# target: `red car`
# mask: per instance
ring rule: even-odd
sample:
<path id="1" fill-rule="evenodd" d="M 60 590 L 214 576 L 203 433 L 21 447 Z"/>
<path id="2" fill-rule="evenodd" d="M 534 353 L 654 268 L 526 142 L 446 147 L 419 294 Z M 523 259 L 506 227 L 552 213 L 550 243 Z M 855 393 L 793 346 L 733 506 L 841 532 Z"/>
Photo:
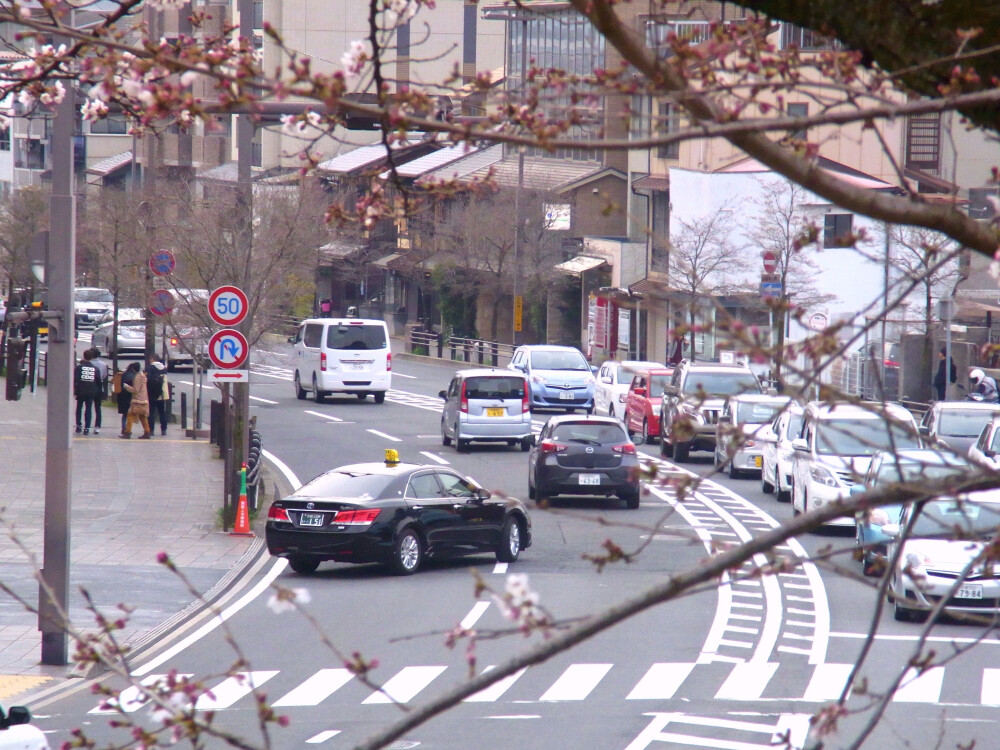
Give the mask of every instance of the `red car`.
<path id="1" fill-rule="evenodd" d="M 660 435 L 660 405 L 664 387 L 669 382 L 673 368 L 640 371 L 635 374 L 626 397 L 626 407 L 625 424 L 628 434 L 641 433 L 643 443 L 654 444 Z"/>

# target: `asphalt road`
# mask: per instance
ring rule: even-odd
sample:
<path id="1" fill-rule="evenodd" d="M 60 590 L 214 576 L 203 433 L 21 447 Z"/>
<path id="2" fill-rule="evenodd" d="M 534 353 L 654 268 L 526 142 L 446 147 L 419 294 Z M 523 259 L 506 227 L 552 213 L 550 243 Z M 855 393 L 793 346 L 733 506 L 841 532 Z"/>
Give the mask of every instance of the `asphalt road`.
<path id="1" fill-rule="evenodd" d="M 469 675 L 465 644 L 447 649 L 444 635 L 461 622 L 484 633 L 509 627 L 494 604 L 475 597 L 474 573 L 501 590 L 508 572 L 527 573 L 544 606 L 561 622 L 586 617 L 698 563 L 706 554 L 705 544 L 734 542 L 771 528 L 792 514 L 789 506 L 761 493 L 759 480 L 717 477 L 694 499 L 678 504 L 667 489 L 652 488 L 637 511 L 626 511 L 618 501 L 556 501 L 551 511 L 534 510 L 534 545 L 506 570 L 488 556 L 428 565 L 416 577 L 394 578 L 378 567 L 324 564 L 314 576 L 302 577 L 279 565 L 264 568 L 279 584 L 310 590 L 308 610 L 329 641 L 296 614 L 271 612 L 266 585 L 220 628 L 138 670 L 144 679 L 173 670 L 202 679 L 214 692 L 198 708 L 215 709 L 215 723 L 252 741 L 259 738 L 251 682 L 291 720 L 288 728 L 272 729 L 272 748 L 350 747 L 405 711 L 342 668 L 352 653 L 379 663 L 369 676 L 402 704 L 418 705 Z M 407 733 L 401 747 L 506 749 L 512 747 L 593 748 L 764 748 L 786 730 L 801 743 L 811 714 L 836 697 L 873 621 L 874 592 L 849 555 L 854 538 L 833 530 L 791 541 L 782 554 L 832 552 L 840 570 L 809 565 L 781 575 L 708 590 L 648 611 Z M 294 398 L 289 351 L 260 352 L 253 368 L 252 404 L 266 447 L 302 481 L 340 464 L 381 459 L 384 448 L 397 448 L 405 461 L 450 464 L 492 490 L 527 497 L 526 456 L 517 448 L 473 447 L 468 455 L 440 445 L 438 391 L 447 385 L 451 367 L 395 359 L 393 388 L 383 405 L 339 397 L 321 405 Z M 998 640 L 989 640 L 908 685 L 889 706 L 867 747 L 950 746 L 976 738 L 987 747 L 999 698 Z M 877 621 L 879 634 L 860 674 L 874 694 L 897 676 L 915 652 L 919 626 L 895 622 L 888 607 Z M 39 722 L 57 744 L 80 724 L 104 743 L 114 738 L 91 696 L 80 690 L 55 704 Z M 543 637 L 514 635 L 477 642 L 475 671 L 484 670 Z M 832 747 L 840 747 L 871 718 L 874 698 L 856 689 Z M 935 626 L 929 647 L 947 655 L 980 632 L 955 623 Z M 633 562 L 612 564 L 599 572 L 583 555 L 597 555 L 608 538 L 628 552 L 642 549 Z M 712 471 L 709 454 L 697 454 L 685 468 L 706 475 Z M 241 658 L 252 678 L 241 683 L 224 675 Z M 656 446 L 641 447 L 651 459 L 659 459 Z M 127 706 L 145 720 L 145 709 Z"/>

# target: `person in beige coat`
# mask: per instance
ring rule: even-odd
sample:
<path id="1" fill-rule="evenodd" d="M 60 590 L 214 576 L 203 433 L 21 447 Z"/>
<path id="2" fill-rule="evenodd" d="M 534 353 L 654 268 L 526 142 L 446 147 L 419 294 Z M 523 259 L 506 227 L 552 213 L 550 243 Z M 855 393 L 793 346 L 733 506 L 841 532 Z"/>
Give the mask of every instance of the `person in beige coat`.
<path id="1" fill-rule="evenodd" d="M 131 438 L 131 432 L 133 424 L 137 419 L 141 424 L 145 432 L 138 439 L 151 439 L 151 432 L 148 420 L 149 404 L 146 385 L 147 379 L 145 374 L 139 368 L 137 363 L 133 363 L 137 370 L 131 384 L 123 382 L 122 387 L 132 394 L 131 403 L 129 407 L 125 429 L 119 437 L 126 439 Z M 128 369 L 133 369 L 131 364 Z"/>

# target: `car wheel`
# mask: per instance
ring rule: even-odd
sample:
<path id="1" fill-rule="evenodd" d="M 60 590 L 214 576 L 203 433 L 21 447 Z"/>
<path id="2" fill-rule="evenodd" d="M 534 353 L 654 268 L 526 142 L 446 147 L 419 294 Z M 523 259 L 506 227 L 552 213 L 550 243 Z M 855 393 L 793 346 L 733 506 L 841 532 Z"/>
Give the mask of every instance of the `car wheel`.
<path id="1" fill-rule="evenodd" d="M 294 377 L 294 384 L 296 396 L 298 400 L 306 400 L 307 392 L 302 388 L 300 380 L 300 376 L 298 371 L 296 371 Z"/>
<path id="2" fill-rule="evenodd" d="M 520 441 L 521 451 L 524 452 L 530 452 L 532 445 L 532 438 L 525 438 Z"/>
<path id="3" fill-rule="evenodd" d="M 775 489 L 775 494 L 777 501 L 782 502 L 791 502 L 791 494 L 790 490 L 784 490 L 780 489 L 780 485 L 776 484 Z M 781 481 L 776 478 L 776 482 Z"/>
<path id="4" fill-rule="evenodd" d="M 416 572 L 420 565 L 423 553 L 421 541 L 415 530 L 411 528 L 405 528 L 397 537 L 393 546 L 393 555 L 391 566 L 394 572 L 399 575 L 410 575 Z"/>
<path id="5" fill-rule="evenodd" d="M 626 492 L 621 495 L 621 498 L 624 502 L 627 509 L 634 510 L 638 509 L 640 506 L 640 492 L 638 489 Z"/>
<path id="6" fill-rule="evenodd" d="M 317 570 L 320 563 L 320 559 L 297 556 L 288 558 L 289 565 L 294 572 L 301 575 L 308 575 L 313 573 Z"/>
<path id="7" fill-rule="evenodd" d="M 613 406 L 609 406 L 608 411 L 608 416 L 612 418 L 615 418 L 615 413 L 614 408 Z"/>
<path id="8" fill-rule="evenodd" d="M 386 391 L 374 392 L 374 402 L 377 404 L 381 404 L 385 401 Z"/>
<path id="9" fill-rule="evenodd" d="M 498 562 L 509 563 L 515 562 L 518 558 L 521 548 L 521 528 L 519 522 L 512 517 L 507 519 L 501 534 L 501 543 L 496 552 L 496 558 Z"/>
<path id="10" fill-rule="evenodd" d="M 446 433 L 444 420 L 442 420 L 441 425 L 442 446 L 451 446 L 452 440 Z"/>
<path id="11" fill-rule="evenodd" d="M 529 477 L 528 488 L 528 500 L 536 500 L 536 492 L 535 488 Z"/>
<path id="12" fill-rule="evenodd" d="M 769 482 L 765 478 L 765 472 L 762 466 L 761 479 L 761 489 L 764 494 L 773 494 L 775 490 L 775 485 Z"/>
<path id="13" fill-rule="evenodd" d="M 320 404 L 325 403 L 326 394 L 318 386 L 317 380 L 314 374 L 312 382 L 313 394 L 315 403 Z"/>
<path id="14" fill-rule="evenodd" d="M 513 447 L 517 445 L 519 441 L 515 440 L 506 440 L 507 444 L 509 447 Z"/>
<path id="15" fill-rule="evenodd" d="M 736 469 L 734 462 L 730 461 L 728 470 L 728 474 L 730 479 L 735 479 L 739 477 L 742 473 L 742 471 Z"/>
<path id="16" fill-rule="evenodd" d="M 672 458 L 674 454 L 674 446 L 665 436 L 666 434 L 662 427 L 662 421 L 661 423 L 660 453 L 660 456 L 666 458 Z"/>
<path id="17" fill-rule="evenodd" d="M 896 596 L 894 599 L 894 619 L 898 621 L 905 622 L 915 621 L 919 622 L 926 621 L 927 613 L 920 610 L 914 610 L 901 605 L 900 602 L 901 597 Z"/>
<path id="18" fill-rule="evenodd" d="M 358 393 L 356 395 L 359 401 L 365 401 L 367 397 L 367 393 Z"/>
<path id="19" fill-rule="evenodd" d="M 690 450 L 690 445 L 687 443 L 678 443 L 673 446 L 673 456 L 677 463 L 683 463 L 688 461 Z"/>
<path id="20" fill-rule="evenodd" d="M 641 432 L 642 438 L 642 442 L 648 445 L 655 444 L 655 438 L 650 435 L 649 427 L 647 419 L 643 419 Z"/>

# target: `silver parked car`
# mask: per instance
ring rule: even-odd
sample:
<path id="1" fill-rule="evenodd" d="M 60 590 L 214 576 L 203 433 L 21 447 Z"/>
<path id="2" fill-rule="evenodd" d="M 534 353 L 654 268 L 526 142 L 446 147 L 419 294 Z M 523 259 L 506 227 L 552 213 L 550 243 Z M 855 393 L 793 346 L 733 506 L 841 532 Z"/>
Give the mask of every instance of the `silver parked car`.
<path id="1" fill-rule="evenodd" d="M 113 323 L 106 323 L 97 327 L 92 334 L 92 346 L 97 347 L 104 355 L 124 357 L 128 356 L 143 357 L 145 352 L 146 342 L 146 324 L 144 320 L 123 320 L 118 322 L 117 337 L 113 339 Z"/>
<path id="2" fill-rule="evenodd" d="M 467 451 L 470 441 L 502 442 L 512 446 L 520 444 L 522 451 L 529 451 L 533 443 L 533 437 L 528 385 L 525 376 L 509 370 L 470 369 L 455 372 L 448 389 L 438 392 L 444 403 L 441 421 L 442 444 L 448 446 L 454 441 L 458 452 Z"/>
<path id="3" fill-rule="evenodd" d="M 780 412 L 788 407 L 791 402 L 790 397 L 759 394 L 740 394 L 731 397 L 726 401 L 719 419 L 716 436 L 715 465 L 721 469 L 728 464 L 730 478 L 735 478 L 742 473 L 762 471 L 763 459 L 763 442 L 759 437 Z"/>

